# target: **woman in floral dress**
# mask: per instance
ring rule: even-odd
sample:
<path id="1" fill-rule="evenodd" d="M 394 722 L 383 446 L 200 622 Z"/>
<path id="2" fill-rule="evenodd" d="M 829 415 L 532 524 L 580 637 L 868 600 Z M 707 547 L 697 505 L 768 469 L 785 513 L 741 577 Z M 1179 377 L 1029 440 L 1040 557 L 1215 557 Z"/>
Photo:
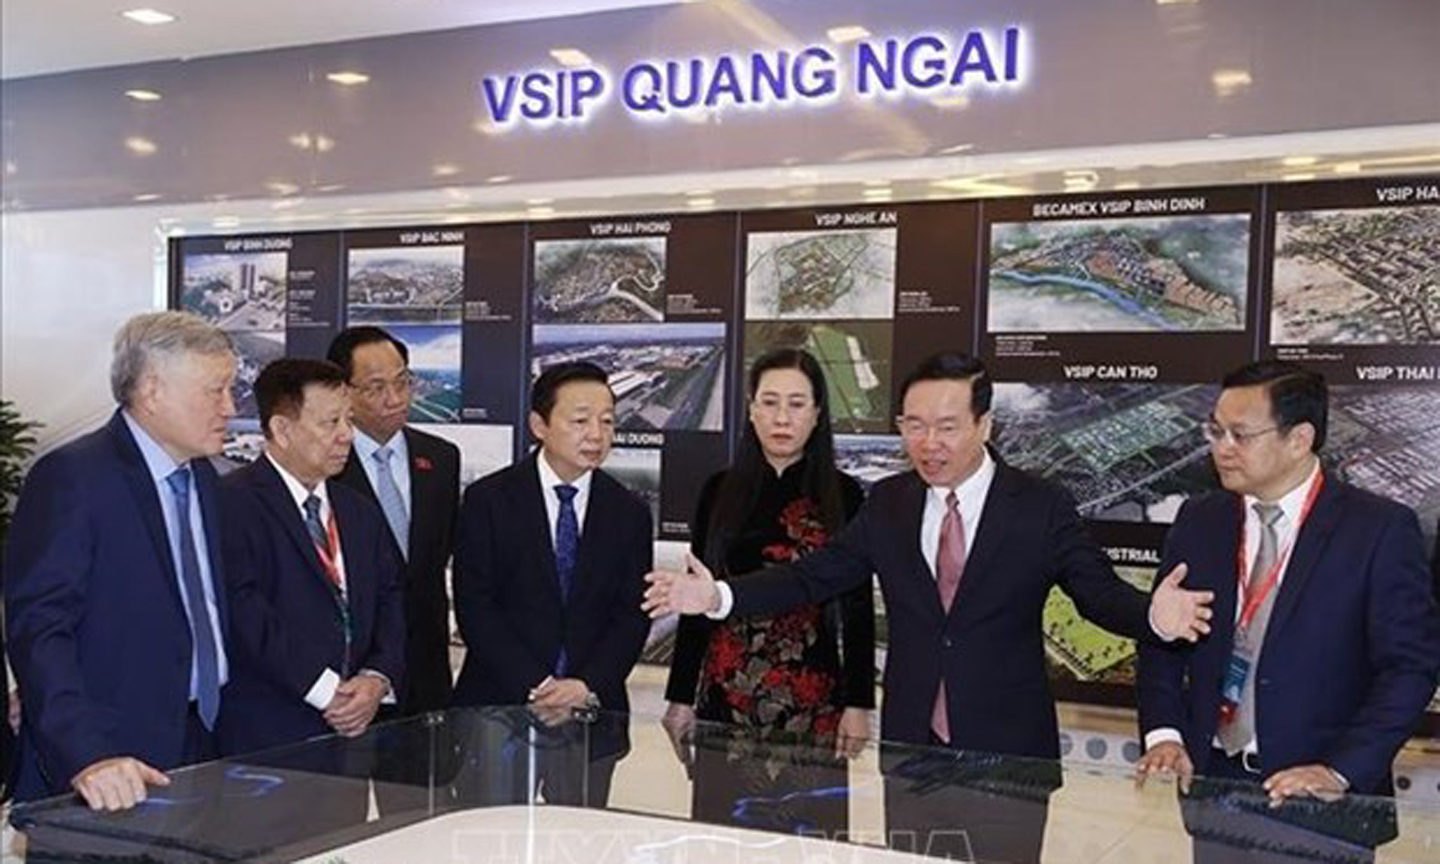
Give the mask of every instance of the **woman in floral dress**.
<path id="1" fill-rule="evenodd" d="M 811 604 L 768 618 L 713 620 L 686 615 L 680 621 L 667 690 L 665 726 L 685 762 L 693 764 L 694 796 L 692 818 L 707 822 L 807 832 L 846 830 L 848 805 L 846 757 L 856 754 L 870 734 L 869 712 L 874 703 L 874 609 L 869 585 L 824 604 Z M 801 350 L 779 349 L 757 359 L 749 374 L 749 419 L 734 466 L 710 478 L 702 489 L 692 530 L 692 550 L 718 577 L 738 581 L 772 563 L 795 561 L 836 535 L 857 510 L 863 497 L 857 482 L 836 468 L 824 375 L 815 359 Z M 695 736 L 696 718 L 706 722 Z"/>

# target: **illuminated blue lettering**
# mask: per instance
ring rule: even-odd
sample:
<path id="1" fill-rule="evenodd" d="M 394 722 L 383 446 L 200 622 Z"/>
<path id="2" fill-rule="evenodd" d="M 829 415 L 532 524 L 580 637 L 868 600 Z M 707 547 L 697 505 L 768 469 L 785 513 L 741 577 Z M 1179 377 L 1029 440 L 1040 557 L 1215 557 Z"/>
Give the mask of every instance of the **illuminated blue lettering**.
<path id="1" fill-rule="evenodd" d="M 792 84 L 796 92 L 805 97 L 811 99 L 835 93 L 837 89 L 837 77 L 833 65 L 835 61 L 833 54 L 823 47 L 813 46 L 805 49 L 798 54 L 792 69 Z M 807 71 L 812 64 L 806 61 L 815 61 L 819 66 L 807 78 Z"/>
<path id="2" fill-rule="evenodd" d="M 503 124 L 509 121 L 515 98 L 516 89 L 518 84 L 515 74 L 504 77 L 503 89 L 500 88 L 498 79 L 487 77 L 482 80 L 482 88 L 487 107 L 491 117 L 496 123 Z"/>
<path id="3" fill-rule="evenodd" d="M 877 56 L 873 45 L 868 42 L 859 43 L 857 51 L 857 91 L 863 95 L 869 95 L 871 88 L 870 78 L 873 73 L 880 88 L 884 90 L 893 90 L 896 84 L 897 58 L 897 41 L 891 38 L 884 43 L 885 52 L 883 60 Z"/>
<path id="4" fill-rule="evenodd" d="M 689 61 L 688 90 L 682 94 L 678 92 L 680 83 L 686 80 L 681 64 L 676 61 L 667 61 L 666 66 L 666 92 L 668 104 L 674 108 L 686 108 L 694 106 L 700 99 L 700 80 L 704 73 L 703 63 L 699 58 Z"/>
<path id="5" fill-rule="evenodd" d="M 733 58 L 728 56 L 720 56 L 717 61 L 705 98 L 705 106 L 711 108 L 715 107 L 720 100 L 722 95 L 728 95 L 733 104 L 744 104 L 744 93 L 735 71 Z"/>
<path id="6" fill-rule="evenodd" d="M 919 61 L 919 68 L 930 74 L 922 76 L 916 74 L 916 55 L 927 49 L 935 55 L 945 54 L 947 45 L 936 37 L 927 35 L 918 37 L 907 44 L 902 54 L 902 66 L 905 79 L 910 85 L 921 88 L 929 88 L 942 84 L 945 78 L 944 72 L 946 64 L 942 56 L 929 56 Z"/>
<path id="7" fill-rule="evenodd" d="M 987 81 L 993 83 L 998 80 L 983 33 L 979 31 L 971 31 L 966 37 L 950 80 L 950 86 L 962 86 L 967 72 L 975 71 L 983 73 Z"/>
<path id="8" fill-rule="evenodd" d="M 554 109 L 549 89 L 552 85 L 549 76 L 544 73 L 537 72 L 526 75 L 522 80 L 521 90 L 526 98 L 521 102 L 520 109 L 522 116 L 533 120 L 542 119 L 548 117 Z"/>
<path id="9" fill-rule="evenodd" d="M 606 83 L 604 77 L 596 70 L 584 69 L 573 72 L 572 91 L 572 107 L 571 114 L 578 119 L 584 117 L 586 111 L 585 102 L 603 97 Z"/>
<path id="10" fill-rule="evenodd" d="M 641 62 L 630 67 L 625 74 L 622 84 L 622 99 L 627 109 L 636 112 L 649 112 L 664 113 L 665 109 L 659 94 L 663 84 L 661 73 L 653 64 Z M 638 88 L 644 89 L 637 93 Z"/>
<path id="11" fill-rule="evenodd" d="M 1020 30 L 1013 26 L 1005 29 L 1005 81 L 1017 81 L 1019 77 L 1018 65 L 1019 61 L 1019 46 Z"/>
<path id="12" fill-rule="evenodd" d="M 757 52 L 751 55 L 751 66 L 752 74 L 750 98 L 752 102 L 760 102 L 765 98 L 762 92 L 762 83 L 769 91 L 771 97 L 779 101 L 788 100 L 788 85 L 785 72 L 789 64 L 789 52 L 779 51 L 775 58 L 775 66 L 770 66 L 765 55 Z"/>

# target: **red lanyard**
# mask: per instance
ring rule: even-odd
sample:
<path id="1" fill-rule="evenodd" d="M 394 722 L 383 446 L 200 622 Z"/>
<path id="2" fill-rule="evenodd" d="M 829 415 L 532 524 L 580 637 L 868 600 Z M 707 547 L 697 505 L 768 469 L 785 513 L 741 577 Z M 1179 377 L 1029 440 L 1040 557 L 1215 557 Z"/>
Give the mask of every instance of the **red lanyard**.
<path id="1" fill-rule="evenodd" d="M 1323 472 L 1317 472 L 1305 499 L 1294 534 L 1269 571 L 1252 593 L 1250 589 L 1247 555 L 1246 519 L 1242 519 L 1242 528 L 1237 555 L 1237 571 L 1239 596 L 1242 604 L 1242 611 L 1236 626 L 1237 631 L 1245 631 L 1279 580 L 1281 573 L 1322 488 L 1324 481 Z"/>
<path id="2" fill-rule="evenodd" d="M 343 592 L 344 588 L 344 580 L 338 564 L 338 555 L 334 550 L 339 550 L 338 530 L 334 516 L 333 509 L 327 520 L 327 548 L 323 548 L 316 543 L 316 549 L 324 570 L 334 586 Z"/>

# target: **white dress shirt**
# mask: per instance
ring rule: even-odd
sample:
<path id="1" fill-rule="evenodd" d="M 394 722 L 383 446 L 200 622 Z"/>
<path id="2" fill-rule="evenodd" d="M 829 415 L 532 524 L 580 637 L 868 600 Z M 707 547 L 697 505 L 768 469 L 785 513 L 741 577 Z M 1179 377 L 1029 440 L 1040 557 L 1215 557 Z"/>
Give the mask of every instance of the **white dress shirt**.
<path id="1" fill-rule="evenodd" d="M 1278 552 L 1282 556 L 1275 586 L 1272 591 L 1279 592 L 1288 568 L 1306 500 L 1320 470 L 1318 460 L 1307 479 L 1276 502 L 1281 510 L 1281 515 L 1275 524 Z M 1254 496 L 1246 495 L 1243 499 L 1245 514 L 1245 560 L 1253 563 L 1258 553 L 1262 527 L 1253 506 L 1261 501 Z M 1168 742 L 1183 743 L 1181 731 L 1172 727 L 1159 727 L 1145 734 L 1144 743 L 1146 751 L 1157 744 Z M 1246 753 L 1258 754 L 1258 742 L 1252 738 L 1243 748 Z M 1250 572 L 1246 574 L 1252 585 L 1256 585 L 1268 575 Z M 1237 590 L 1235 616 L 1237 623 L 1243 610 Z M 1217 738 L 1213 743 L 1217 747 L 1221 746 Z M 1252 669 L 1250 675 L 1258 670 Z"/>
<path id="2" fill-rule="evenodd" d="M 548 524 L 553 548 L 555 541 L 555 532 L 560 506 L 559 496 L 555 491 L 555 486 L 565 484 L 548 463 L 546 455 L 542 449 L 537 456 L 536 462 L 548 518 Z M 569 484 L 578 490 L 572 502 L 577 520 L 577 527 L 582 534 L 584 528 L 593 470 L 586 472 Z"/>
<path id="3" fill-rule="evenodd" d="M 397 432 L 384 444 L 378 443 L 356 426 L 354 433 L 353 445 L 359 462 L 370 484 L 371 489 L 379 493 L 378 468 L 374 456 L 381 446 L 388 446 L 390 450 L 389 465 L 392 477 L 398 489 L 407 514 L 413 519 L 410 461 L 408 457 L 408 445 L 403 429 Z"/>

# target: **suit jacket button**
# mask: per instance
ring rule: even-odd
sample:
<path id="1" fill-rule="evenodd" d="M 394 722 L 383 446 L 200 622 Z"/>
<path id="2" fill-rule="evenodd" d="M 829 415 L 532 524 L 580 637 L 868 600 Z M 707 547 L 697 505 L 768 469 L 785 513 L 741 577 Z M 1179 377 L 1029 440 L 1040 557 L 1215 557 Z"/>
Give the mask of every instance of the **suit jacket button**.
<path id="1" fill-rule="evenodd" d="M 953 647 L 953 639 L 947 636 L 942 638 L 942 646 L 947 649 Z"/>

